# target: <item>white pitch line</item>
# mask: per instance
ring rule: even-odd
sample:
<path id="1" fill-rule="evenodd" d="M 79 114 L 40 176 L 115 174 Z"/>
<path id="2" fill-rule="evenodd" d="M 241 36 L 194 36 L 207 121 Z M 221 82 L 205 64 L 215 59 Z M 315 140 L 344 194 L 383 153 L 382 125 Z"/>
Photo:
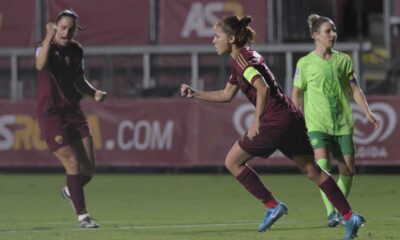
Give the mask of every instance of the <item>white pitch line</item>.
<path id="1" fill-rule="evenodd" d="M 177 228 L 175 229 L 184 228 L 195 228 L 212 227 L 216 228 L 221 227 L 235 226 L 242 225 L 253 225 L 258 226 L 258 222 L 236 222 L 232 223 L 217 223 L 211 224 L 213 223 L 207 224 L 185 224 L 171 225 L 137 226 L 132 226 L 110 227 L 100 227 L 94 231 L 105 230 L 136 230 L 157 229 L 170 229 Z M 0 230 L 0 234 L 3 233 L 19 233 L 40 232 L 48 232 L 57 231 L 55 232 L 64 231 L 76 231 L 95 230 L 93 229 L 71 228 L 55 228 L 51 229 L 40 229 L 18 230 Z M 279 222 L 284 224 L 284 221 Z"/>
<path id="2" fill-rule="evenodd" d="M 134 226 L 118 227 L 110 228 L 108 229 L 128 230 L 132 230 L 151 229 L 155 229 L 174 228 L 188 228 L 195 227 L 193 228 L 210 227 L 224 227 L 229 226 L 248 225 L 253 225 L 258 223 L 252 222 L 244 222 L 242 223 L 226 223 L 206 224 L 190 224 L 172 225 L 168 225 L 148 226 Z"/>

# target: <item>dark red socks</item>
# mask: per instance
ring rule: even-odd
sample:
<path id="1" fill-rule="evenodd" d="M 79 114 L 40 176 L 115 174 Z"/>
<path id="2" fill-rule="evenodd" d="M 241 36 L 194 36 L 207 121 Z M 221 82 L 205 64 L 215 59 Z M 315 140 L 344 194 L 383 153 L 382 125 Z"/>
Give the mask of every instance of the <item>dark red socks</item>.
<path id="1" fill-rule="evenodd" d="M 84 196 L 83 187 L 79 178 L 79 175 L 67 175 L 66 180 L 68 189 L 70 193 L 71 199 L 74 205 L 77 214 L 81 214 L 86 213 L 86 209 Z"/>
<path id="2" fill-rule="evenodd" d="M 275 207 L 277 203 L 275 199 L 273 198 L 272 194 L 264 185 L 257 174 L 250 166 L 246 166 L 242 172 L 236 177 L 239 182 L 243 185 L 245 189 L 249 192 L 255 197 L 265 203 L 268 208 Z"/>
<path id="3" fill-rule="evenodd" d="M 334 206 L 340 213 L 343 217 L 347 216 L 350 211 L 351 213 L 351 208 L 348 202 L 343 194 L 332 177 L 328 177 L 330 178 L 318 186 L 325 193 L 327 197 Z"/>

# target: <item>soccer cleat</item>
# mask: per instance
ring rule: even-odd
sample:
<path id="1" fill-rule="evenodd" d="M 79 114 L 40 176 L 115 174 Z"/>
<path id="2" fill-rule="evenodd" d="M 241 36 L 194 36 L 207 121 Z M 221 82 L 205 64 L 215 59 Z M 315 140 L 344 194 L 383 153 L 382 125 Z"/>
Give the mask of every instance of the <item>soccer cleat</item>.
<path id="1" fill-rule="evenodd" d="M 265 215 L 263 221 L 259 226 L 257 230 L 258 232 L 262 232 L 269 228 L 280 218 L 288 212 L 287 208 L 283 203 L 279 202 L 275 208 L 271 208 L 266 210 Z"/>
<path id="2" fill-rule="evenodd" d="M 340 219 L 338 218 L 338 214 L 334 211 L 330 213 L 328 217 L 328 221 L 327 226 L 330 227 L 335 227 L 340 223 Z"/>
<path id="3" fill-rule="evenodd" d="M 364 225 L 366 221 L 365 220 L 362 216 L 358 214 L 353 212 L 352 216 L 346 221 L 345 222 L 345 231 L 346 229 L 345 236 L 344 240 L 349 240 L 354 238 L 357 237 L 358 229 Z"/>
<path id="4" fill-rule="evenodd" d="M 70 203 L 71 206 L 74 211 L 76 211 L 72 200 L 70 195 L 68 194 L 67 190 L 67 186 L 65 186 L 61 189 L 61 193 L 60 193 L 62 197 L 63 198 Z"/>
<path id="5" fill-rule="evenodd" d="M 80 221 L 79 222 L 79 227 L 82 228 L 97 228 L 100 226 L 89 216 L 86 217 Z"/>

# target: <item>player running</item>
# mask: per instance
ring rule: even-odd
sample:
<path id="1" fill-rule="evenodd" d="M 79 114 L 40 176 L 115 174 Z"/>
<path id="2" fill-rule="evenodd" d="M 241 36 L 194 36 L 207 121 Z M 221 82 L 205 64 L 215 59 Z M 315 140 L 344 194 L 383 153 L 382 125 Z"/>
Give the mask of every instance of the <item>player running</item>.
<path id="1" fill-rule="evenodd" d="M 365 222 L 364 218 L 351 210 L 350 206 L 334 180 L 329 174 L 321 170 L 315 163 L 313 156 L 313 151 L 308 139 L 304 118 L 301 112 L 284 93 L 265 63 L 263 57 L 247 45 L 255 40 L 255 33 L 252 28 L 248 26 L 252 19 L 248 16 L 240 17 L 232 16 L 223 18 L 217 22 L 214 28 L 215 33 L 213 43 L 218 55 L 229 54 L 231 58 L 231 75 L 224 89 L 217 91 L 198 91 L 186 84 L 182 84 L 180 90 L 183 97 L 215 102 L 230 102 L 240 89 L 255 107 L 254 118 L 250 127 L 244 136 L 237 140 L 228 153 L 225 160 L 225 165 L 241 184 L 248 191 L 265 205 L 266 209 L 264 218 L 257 230 L 261 232 L 269 228 L 280 218 L 287 213 L 287 207 L 282 202 L 278 201 L 262 182 L 255 171 L 248 163 L 254 156 L 268 158 L 274 151 L 279 150 L 294 162 L 304 174 L 310 178 L 327 196 L 346 221 L 346 228 L 345 239 L 350 239 L 356 236 L 358 230 Z"/>

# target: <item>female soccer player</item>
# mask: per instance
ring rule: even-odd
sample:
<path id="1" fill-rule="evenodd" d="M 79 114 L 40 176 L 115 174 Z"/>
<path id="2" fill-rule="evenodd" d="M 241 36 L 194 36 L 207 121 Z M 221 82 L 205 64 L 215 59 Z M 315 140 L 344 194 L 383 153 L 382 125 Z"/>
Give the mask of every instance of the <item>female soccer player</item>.
<path id="1" fill-rule="evenodd" d="M 100 102 L 104 100 L 107 93 L 96 89 L 89 84 L 84 75 L 83 52 L 81 45 L 73 39 L 78 27 L 78 16 L 73 10 L 64 10 L 57 15 L 56 23 L 47 23 L 46 28 L 46 34 L 36 51 L 36 65 L 38 81 L 37 100 L 37 118 L 44 138 L 49 148 L 61 162 L 66 172 L 66 186 L 62 190 L 61 195 L 71 203 L 78 217 L 79 226 L 83 228 L 97 228 L 98 226 L 88 213 L 86 208 L 83 188 L 92 178 L 95 166 L 95 157 L 92 136 L 85 116 L 80 107 L 80 100 L 84 94 L 93 97 L 95 101 Z"/>
<path id="2" fill-rule="evenodd" d="M 265 63 L 263 57 L 247 45 L 255 40 L 255 32 L 248 25 L 253 19 L 248 16 L 241 17 L 232 16 L 223 18 L 217 22 L 214 29 L 215 33 L 213 43 L 218 55 L 229 54 L 231 58 L 231 75 L 224 89 L 217 91 L 198 91 L 185 84 L 181 85 L 181 96 L 191 98 L 214 102 L 230 102 L 240 89 L 255 107 L 255 116 L 247 133 L 236 142 L 229 151 L 225 160 L 225 166 L 250 193 L 264 204 L 267 209 L 263 220 L 257 230 L 261 232 L 271 227 L 273 223 L 287 213 L 287 207 L 281 202 L 277 200 L 261 181 L 255 170 L 251 168 L 248 163 L 254 156 L 267 157 L 278 149 L 289 158 L 293 160 L 302 172 L 310 178 L 324 192 L 346 220 L 346 228 L 345 239 L 349 239 L 355 236 L 358 230 L 365 222 L 363 217 L 353 212 L 349 204 L 335 182 L 330 175 L 322 171 L 315 163 L 311 146 L 308 140 L 307 132 L 302 114 L 284 93 Z"/>
<path id="3" fill-rule="evenodd" d="M 329 159 L 330 154 L 336 160 L 339 172 L 339 176 L 337 184 L 346 197 L 349 195 L 355 170 L 355 153 L 353 139 L 354 124 L 352 110 L 349 101 L 351 95 L 356 103 L 360 106 L 369 122 L 373 123 L 377 129 L 380 123 L 379 119 L 371 112 L 364 95 L 356 80 L 351 59 L 348 55 L 333 50 L 337 35 L 334 23 L 328 18 L 313 14 L 308 19 L 311 35 L 315 43 L 315 49 L 307 55 L 298 61 L 292 94 L 292 100 L 298 107 L 302 108 L 304 95 L 304 111 L 308 133 L 318 165 L 327 172 L 331 172 L 331 163 Z M 335 227 L 340 221 L 334 207 L 322 191 L 321 194 L 327 211 L 329 227 Z"/>

